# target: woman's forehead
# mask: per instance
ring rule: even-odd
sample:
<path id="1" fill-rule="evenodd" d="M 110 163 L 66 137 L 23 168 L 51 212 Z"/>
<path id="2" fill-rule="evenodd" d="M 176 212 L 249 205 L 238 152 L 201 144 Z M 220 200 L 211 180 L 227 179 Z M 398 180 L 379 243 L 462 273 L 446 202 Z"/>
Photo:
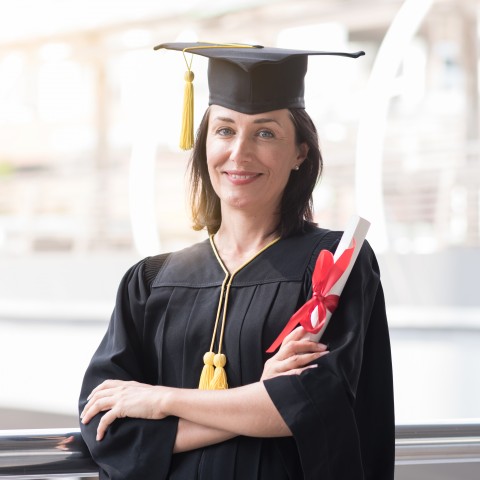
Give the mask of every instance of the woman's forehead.
<path id="1" fill-rule="evenodd" d="M 268 123 L 269 121 L 278 122 L 284 122 L 290 120 L 288 123 L 292 123 L 290 113 L 288 109 L 282 109 L 253 114 L 248 114 L 217 105 L 211 105 L 209 111 L 209 120 L 212 121 L 218 120 L 225 121 L 248 123 Z"/>

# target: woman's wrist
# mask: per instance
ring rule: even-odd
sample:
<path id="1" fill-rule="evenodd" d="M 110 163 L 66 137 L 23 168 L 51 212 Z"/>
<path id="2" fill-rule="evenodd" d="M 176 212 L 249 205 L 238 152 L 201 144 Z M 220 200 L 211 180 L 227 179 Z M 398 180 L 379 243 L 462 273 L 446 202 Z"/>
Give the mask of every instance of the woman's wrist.
<path id="1" fill-rule="evenodd" d="M 156 415 L 157 418 L 164 418 L 173 414 L 171 410 L 171 405 L 174 405 L 174 400 L 170 397 L 174 396 L 174 392 L 176 389 L 168 387 L 160 386 L 156 387 L 156 399 L 155 403 Z"/>

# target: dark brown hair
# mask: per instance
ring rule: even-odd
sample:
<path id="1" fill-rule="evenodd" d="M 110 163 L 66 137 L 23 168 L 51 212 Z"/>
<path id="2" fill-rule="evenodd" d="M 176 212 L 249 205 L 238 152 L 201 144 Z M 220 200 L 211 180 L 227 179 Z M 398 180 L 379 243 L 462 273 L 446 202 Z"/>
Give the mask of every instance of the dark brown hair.
<path id="1" fill-rule="evenodd" d="M 291 118 L 295 127 L 297 146 L 305 142 L 308 147 L 308 153 L 298 171 L 292 171 L 282 196 L 280 208 L 280 219 L 277 231 L 283 238 L 303 231 L 313 224 L 313 207 L 312 192 L 322 173 L 323 163 L 319 145 L 317 132 L 313 122 L 304 109 L 290 109 Z M 206 140 L 208 131 L 209 115 L 210 108 L 206 110 L 198 130 L 195 145 L 190 160 L 190 199 L 193 222 L 193 229 L 200 230 L 206 228 L 209 234 L 215 233 L 219 229 L 221 222 L 221 215 L 220 200 L 213 188 L 209 177 L 206 154 Z"/>

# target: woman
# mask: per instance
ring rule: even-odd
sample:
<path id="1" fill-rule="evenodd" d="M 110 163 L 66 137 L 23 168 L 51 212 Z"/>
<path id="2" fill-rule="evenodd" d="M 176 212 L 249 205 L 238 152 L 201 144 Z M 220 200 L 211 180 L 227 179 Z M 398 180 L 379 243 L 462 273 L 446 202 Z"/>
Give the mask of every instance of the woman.
<path id="1" fill-rule="evenodd" d="M 303 108 L 303 83 L 307 54 L 267 48 L 260 52 L 241 47 L 171 44 L 164 48 L 193 51 L 210 57 L 210 104 L 198 132 L 191 168 L 195 228 L 207 228 L 210 239 L 178 252 L 141 261 L 124 275 L 109 328 L 86 373 L 80 401 L 82 433 L 103 478 L 128 479 L 384 479 L 393 478 L 393 405 L 390 352 L 383 297 L 376 260 L 368 244 L 363 247 L 321 344 L 305 340 L 301 327 L 289 334 L 273 357 L 264 353 L 294 312 L 309 298 L 311 275 L 319 252 L 323 249 L 335 250 L 341 234 L 318 228 L 312 223 L 311 194 L 323 167 L 315 128 Z M 259 57 L 244 72 L 251 55 Z M 272 91 L 270 77 L 277 80 Z"/>

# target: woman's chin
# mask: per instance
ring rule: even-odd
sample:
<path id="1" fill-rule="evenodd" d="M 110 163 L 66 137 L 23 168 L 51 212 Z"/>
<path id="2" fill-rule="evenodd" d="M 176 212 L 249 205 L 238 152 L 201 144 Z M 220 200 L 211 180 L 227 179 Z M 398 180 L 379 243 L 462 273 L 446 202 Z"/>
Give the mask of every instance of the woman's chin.
<path id="1" fill-rule="evenodd" d="M 249 215 L 257 216 L 260 214 L 266 218 L 271 212 L 272 216 L 279 208 L 270 207 L 268 202 L 266 202 L 264 198 L 253 198 L 251 197 L 247 198 L 243 196 L 241 197 L 230 197 L 224 200 L 221 200 L 222 210 L 223 214 L 227 212 L 233 213 L 234 212 L 243 213 Z"/>

